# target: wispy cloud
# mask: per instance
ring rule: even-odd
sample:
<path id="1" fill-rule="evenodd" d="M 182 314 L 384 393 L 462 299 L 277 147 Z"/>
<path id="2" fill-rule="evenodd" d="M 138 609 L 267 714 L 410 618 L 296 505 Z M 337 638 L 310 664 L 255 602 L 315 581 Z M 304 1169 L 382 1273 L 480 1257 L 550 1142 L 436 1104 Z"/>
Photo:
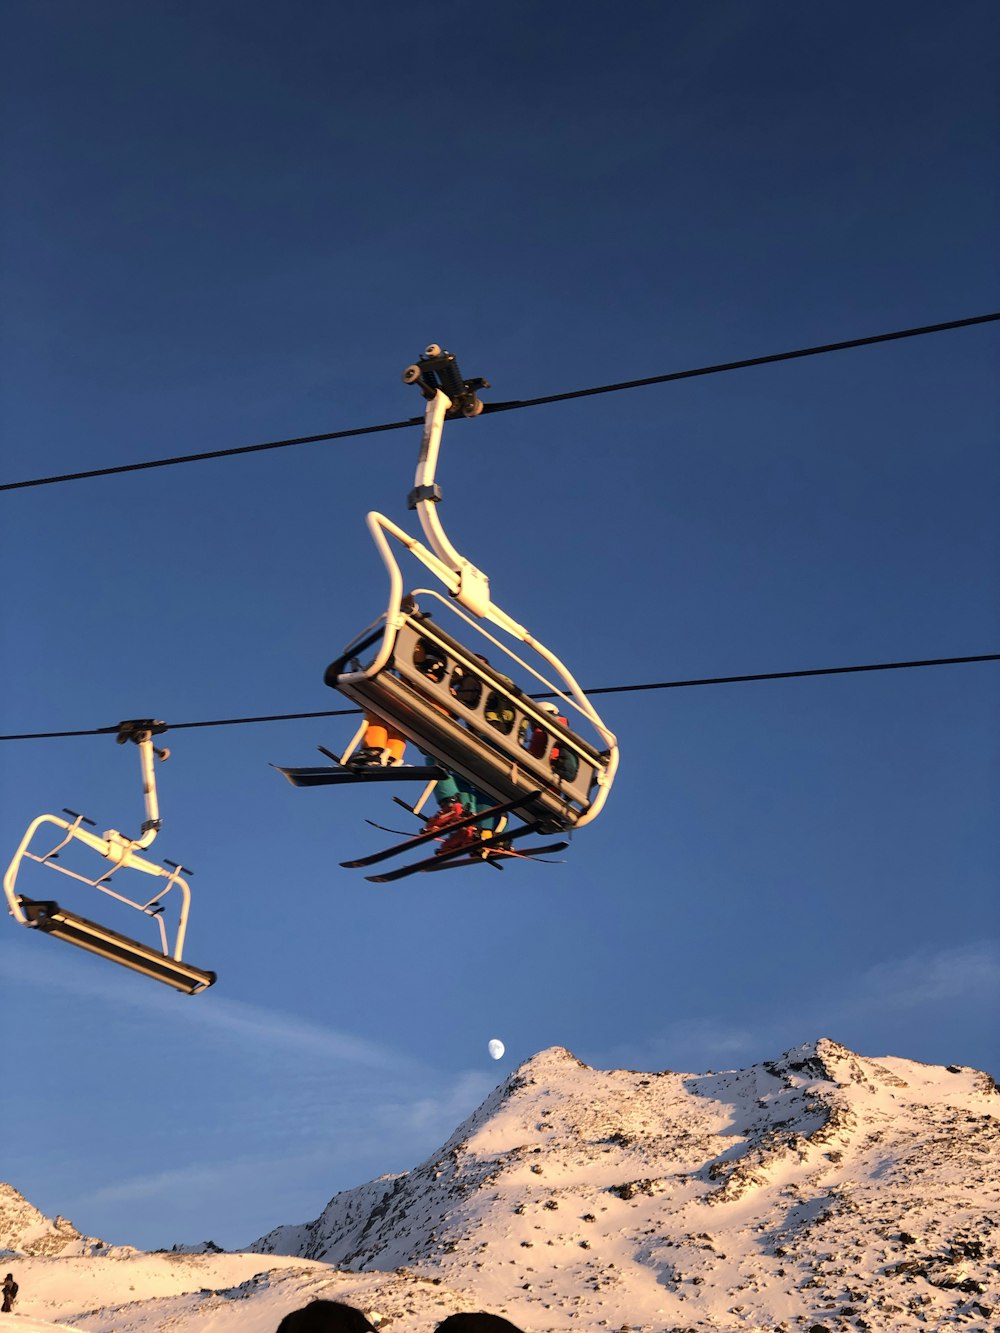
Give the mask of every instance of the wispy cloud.
<path id="1" fill-rule="evenodd" d="M 398 1135 L 426 1137 L 436 1133 L 442 1140 L 452 1133 L 459 1123 L 470 1115 L 494 1088 L 496 1081 L 491 1075 L 478 1072 L 463 1072 L 444 1079 L 435 1080 L 435 1086 L 410 1100 L 405 1099 L 383 1104 L 375 1108 L 373 1119 L 379 1127 Z"/>
<path id="2" fill-rule="evenodd" d="M 317 1215 L 336 1192 L 364 1184 L 387 1171 L 410 1169 L 436 1150 L 489 1093 L 492 1083 L 485 1074 L 465 1072 L 446 1077 L 431 1075 L 408 1083 L 411 1096 L 381 1073 L 370 1074 L 347 1095 L 332 1078 L 323 1104 L 321 1117 L 302 1107 L 298 1086 L 284 1087 L 280 1099 L 283 1122 L 258 1142 L 261 1151 L 228 1158 L 212 1154 L 212 1143 L 203 1141 L 204 1160 L 131 1173 L 101 1183 L 65 1205 L 73 1218 L 117 1216 L 124 1205 L 150 1219 L 146 1229 L 155 1233 L 153 1244 L 196 1239 L 205 1218 L 206 1201 L 225 1199 L 227 1214 L 245 1218 L 240 1235 L 223 1233 L 215 1238 L 228 1245 L 247 1244 L 250 1238 L 284 1222 L 301 1222 Z"/>
<path id="3" fill-rule="evenodd" d="M 644 1040 L 622 1042 L 609 1049 L 597 1060 L 598 1068 L 629 1068 L 691 1072 L 707 1067 L 728 1066 L 755 1059 L 761 1040 L 761 1031 L 729 1023 L 720 1017 L 696 1016 L 670 1022 L 657 1034 Z"/>
<path id="4" fill-rule="evenodd" d="M 753 1024 L 730 1023 L 723 1015 L 703 1014 L 675 1020 L 649 1038 L 615 1044 L 596 1061 L 602 1067 L 628 1066 L 633 1068 L 690 1071 L 739 1065 L 774 1056 L 790 1045 L 824 1035 L 836 1038 L 863 1019 L 867 1028 L 876 1018 L 905 1017 L 916 1024 L 922 1012 L 937 1017 L 949 1009 L 956 1013 L 973 1008 L 994 1013 L 1000 1006 L 1000 941 L 988 939 L 882 959 L 860 972 L 843 971 L 816 983 L 791 1011 L 784 995 L 780 1008 L 760 1008 Z"/>
<path id="5" fill-rule="evenodd" d="M 259 1180 L 263 1167 L 259 1161 L 235 1160 L 230 1162 L 201 1164 L 167 1169 L 111 1182 L 88 1193 L 87 1202 L 101 1204 L 116 1202 L 181 1197 L 196 1191 L 200 1195 L 213 1190 L 226 1193 L 233 1185 L 252 1171 Z"/>
<path id="6" fill-rule="evenodd" d="M 385 1069 L 414 1072 L 424 1067 L 412 1057 L 389 1045 L 370 1042 L 338 1029 L 277 1010 L 208 993 L 188 1000 L 143 980 L 72 957 L 68 949 L 59 947 L 58 957 L 43 949 L 29 956 L 23 951 L 7 952 L 0 959 L 0 978 L 20 989 L 38 987 L 106 1005 L 111 1019 L 114 1011 L 125 1009 L 132 1018 L 138 1011 L 203 1034 L 224 1036 L 228 1044 L 244 1043 L 262 1055 L 268 1051 L 370 1069 Z"/>
<path id="7" fill-rule="evenodd" d="M 325 1025 L 245 1002 L 206 996 L 199 1004 L 196 1012 L 185 1016 L 193 1025 L 251 1043 L 255 1047 L 270 1045 L 289 1055 L 318 1057 L 324 1060 L 350 1064 L 371 1069 L 391 1069 L 395 1071 L 415 1071 L 423 1067 L 411 1057 L 394 1048 L 362 1039 Z"/>
<path id="8" fill-rule="evenodd" d="M 902 958 L 884 960 L 870 968 L 858 979 L 852 995 L 845 1000 L 844 1012 L 855 1013 L 874 1004 L 887 1005 L 899 1009 L 913 1009 L 954 1001 L 996 1003 L 1000 996 L 1000 944 L 993 939 L 933 951 L 923 950 Z"/>

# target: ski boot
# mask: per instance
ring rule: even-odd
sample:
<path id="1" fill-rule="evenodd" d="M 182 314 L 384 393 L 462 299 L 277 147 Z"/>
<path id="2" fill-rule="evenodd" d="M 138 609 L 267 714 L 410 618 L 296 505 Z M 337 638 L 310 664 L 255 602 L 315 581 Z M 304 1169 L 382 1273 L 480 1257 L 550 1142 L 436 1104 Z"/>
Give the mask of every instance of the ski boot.
<path id="1" fill-rule="evenodd" d="M 481 831 L 474 825 L 469 825 L 456 830 L 447 837 L 437 851 L 438 855 L 467 848 L 471 849 L 481 841 Z"/>
<path id="2" fill-rule="evenodd" d="M 380 747 L 364 747 L 353 754 L 348 761 L 348 767 L 359 768 L 381 767 L 385 765 L 385 751 Z"/>
<path id="3" fill-rule="evenodd" d="M 431 817 L 423 827 L 421 833 L 432 833 L 445 829 L 453 823 L 465 816 L 466 812 L 461 802 L 456 798 L 442 805 L 437 814 Z"/>

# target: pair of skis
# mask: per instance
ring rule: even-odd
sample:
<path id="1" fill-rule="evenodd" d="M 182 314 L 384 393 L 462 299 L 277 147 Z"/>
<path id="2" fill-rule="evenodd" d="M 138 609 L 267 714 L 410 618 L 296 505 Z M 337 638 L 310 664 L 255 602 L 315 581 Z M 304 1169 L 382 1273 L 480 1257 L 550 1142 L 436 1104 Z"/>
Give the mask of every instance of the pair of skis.
<path id="1" fill-rule="evenodd" d="M 301 788 L 349 783 L 416 781 L 426 784 L 430 781 L 438 781 L 446 775 L 445 769 L 435 766 L 391 765 L 354 766 L 337 764 L 332 766 L 299 767 L 293 768 L 271 765 L 294 786 Z"/>
<path id="2" fill-rule="evenodd" d="M 479 841 L 446 851 L 438 851 L 435 855 L 365 878 L 374 883 L 392 882 L 416 873 L 485 862 L 501 868 L 499 862 L 508 857 L 532 857 L 565 849 L 569 842 L 563 841 L 515 852 L 508 849 L 510 844 L 523 837 L 540 831 L 538 823 L 534 822 L 498 837 L 480 836 Z M 460 818 L 440 829 L 420 833 L 402 842 L 363 857 L 339 863 L 345 868 L 364 868 L 375 865 L 396 855 L 406 853 L 460 830 L 513 812 L 537 796 L 539 792 L 530 792 L 513 800 Z"/>

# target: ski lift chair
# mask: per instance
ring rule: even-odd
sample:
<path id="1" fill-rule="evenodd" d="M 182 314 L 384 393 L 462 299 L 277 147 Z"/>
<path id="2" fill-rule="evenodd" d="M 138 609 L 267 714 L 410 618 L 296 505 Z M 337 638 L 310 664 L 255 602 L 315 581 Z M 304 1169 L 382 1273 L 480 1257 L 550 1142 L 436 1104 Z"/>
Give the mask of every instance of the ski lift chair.
<path id="1" fill-rule="evenodd" d="M 120 723 L 117 732 L 117 743 L 135 742 L 139 750 L 147 817 L 136 840 L 112 829 L 99 837 L 82 826 L 94 822 L 71 810 L 63 810 L 71 819 L 45 813 L 32 820 L 3 878 L 10 913 L 20 924 L 88 951 L 189 994 L 195 994 L 214 984 L 217 975 L 183 962 L 182 956 L 190 905 L 190 887 L 181 872 L 191 875 L 189 869 L 172 861 L 157 864 L 140 855 L 154 840 L 160 828 L 153 761 L 166 759 L 170 751 L 154 747 L 152 737 L 167 730 L 162 722 L 135 720 Z M 17 892 L 17 876 L 24 860 L 55 870 L 139 911 L 157 923 L 159 950 L 61 907 L 57 901 L 32 899 Z M 93 850 L 112 865 L 101 874 L 92 878 L 60 863 L 60 855 L 75 842 Z M 149 900 L 132 898 L 117 889 L 131 869 L 166 881 L 157 894 Z M 179 920 L 170 946 L 162 901 L 176 885 L 180 896 Z M 59 831 L 56 843 L 43 852 L 31 849 L 37 833 L 48 824 Z"/>
<path id="2" fill-rule="evenodd" d="M 378 512 L 368 513 L 367 524 L 389 574 L 390 594 L 386 612 L 347 647 L 325 672 L 325 683 L 392 725 L 422 751 L 500 803 L 524 798 L 517 814 L 541 832 L 573 830 L 591 822 L 605 805 L 618 765 L 618 743 L 562 661 L 491 600 L 488 577 L 458 553 L 445 535 L 436 510 L 442 494 L 434 479 L 443 424 L 447 417 L 478 415 L 484 408 L 475 391 L 486 382 L 462 380 L 453 356 L 432 343 L 419 362 L 404 370 L 404 381 L 418 386 L 427 400 L 421 450 L 409 507 L 416 510 L 430 549 Z M 564 719 L 557 720 L 492 664 L 497 652 L 521 674 L 526 671 L 571 715 L 576 714 L 595 733 L 597 745 L 578 734 Z M 388 538 L 400 543 L 435 575 L 449 595 L 421 587 L 404 596 L 401 570 Z M 549 679 L 477 621 L 486 621 L 539 656 L 555 676 Z M 472 647 L 446 631 L 416 599 L 427 598 L 462 622 L 457 631 Z M 418 811 L 434 786 L 431 781 L 416 807 Z M 360 659 L 373 648 L 375 654 L 365 663 Z"/>

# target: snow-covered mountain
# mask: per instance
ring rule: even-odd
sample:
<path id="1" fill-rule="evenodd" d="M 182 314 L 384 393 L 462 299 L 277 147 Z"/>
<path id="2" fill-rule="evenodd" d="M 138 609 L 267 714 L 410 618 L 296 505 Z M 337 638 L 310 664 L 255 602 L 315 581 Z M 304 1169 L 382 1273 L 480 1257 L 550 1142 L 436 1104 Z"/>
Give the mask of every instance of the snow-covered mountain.
<path id="1" fill-rule="evenodd" d="M 490 1309 L 507 1312 L 527 1329 L 584 1326 L 705 1329 L 781 1328 L 805 1321 L 831 1328 L 916 1329 L 955 1316 L 968 1322 L 1000 1321 L 997 1229 L 1000 1224 L 1000 1098 L 992 1079 L 971 1069 L 929 1067 L 901 1059 L 868 1060 L 825 1038 L 743 1071 L 695 1075 L 594 1070 L 560 1047 L 544 1051 L 522 1066 L 460 1127 L 437 1154 L 411 1171 L 338 1194 L 313 1223 L 278 1228 L 250 1247 L 265 1253 L 295 1254 L 362 1271 L 409 1268 L 461 1290 L 476 1289 Z"/>
<path id="2" fill-rule="evenodd" d="M 30 1257 L 83 1255 L 108 1253 L 113 1250 L 98 1238 L 84 1237 L 67 1219 L 60 1216 L 50 1219 L 46 1217 L 9 1184 L 0 1182 L 0 1245 L 4 1251 Z M 126 1251 L 116 1246 L 114 1252 L 121 1254 Z"/>
<path id="3" fill-rule="evenodd" d="M 240 1254 L 141 1254 L 83 1238 L 66 1222 L 50 1223 L 9 1187 L 0 1196 L 0 1239 L 22 1284 L 18 1327 L 74 1327 L 98 1333 L 237 1333 L 272 1333 L 283 1314 L 318 1295 L 378 1311 L 398 1330 L 429 1333 L 445 1315 L 464 1308 L 501 1312 L 530 1333 L 578 1328 L 686 1333 L 745 1333 L 1000 1329 L 1000 1097 L 991 1077 L 968 1068 L 927 1066 L 896 1058 L 869 1060 L 823 1038 L 740 1072 L 685 1074 L 594 1070 L 560 1047 L 541 1052 L 513 1073 L 430 1159 L 411 1170 L 338 1194 L 314 1222 L 278 1227 Z"/>

